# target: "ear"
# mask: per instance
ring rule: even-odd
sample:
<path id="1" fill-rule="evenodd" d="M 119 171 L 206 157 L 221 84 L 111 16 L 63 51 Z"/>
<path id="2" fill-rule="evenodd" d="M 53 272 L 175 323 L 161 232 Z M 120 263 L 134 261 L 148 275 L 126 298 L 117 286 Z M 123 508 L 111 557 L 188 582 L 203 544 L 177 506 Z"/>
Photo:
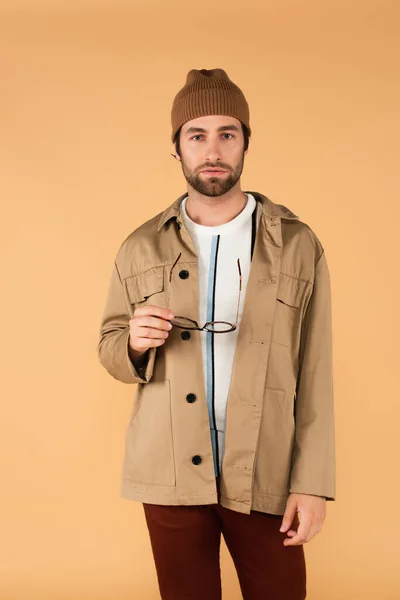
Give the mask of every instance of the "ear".
<path id="1" fill-rule="evenodd" d="M 179 155 L 177 153 L 173 154 L 175 153 L 171 153 L 171 157 L 172 155 L 175 159 L 180 161 L 181 160 Z"/>

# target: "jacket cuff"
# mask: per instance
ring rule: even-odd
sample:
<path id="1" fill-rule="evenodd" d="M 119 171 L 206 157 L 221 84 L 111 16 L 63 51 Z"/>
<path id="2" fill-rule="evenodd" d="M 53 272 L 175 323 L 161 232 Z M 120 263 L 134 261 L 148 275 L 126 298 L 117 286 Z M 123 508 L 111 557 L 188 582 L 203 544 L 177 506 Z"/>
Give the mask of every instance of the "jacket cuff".
<path id="1" fill-rule="evenodd" d="M 324 498 L 328 501 L 333 501 L 337 498 L 333 495 L 328 496 L 320 492 L 318 493 L 314 491 L 310 491 L 308 488 L 307 492 L 300 488 L 295 489 L 297 487 L 293 486 L 289 489 L 289 493 L 301 494 L 305 494 L 312 495 Z"/>
<path id="2" fill-rule="evenodd" d="M 126 361 L 130 375 L 131 375 L 133 383 L 148 383 L 152 377 L 157 347 L 153 347 L 148 350 L 148 356 L 146 361 L 141 367 L 137 369 L 133 363 L 129 354 L 129 338 L 130 340 L 129 329 L 126 337 L 125 350 L 126 357 Z"/>

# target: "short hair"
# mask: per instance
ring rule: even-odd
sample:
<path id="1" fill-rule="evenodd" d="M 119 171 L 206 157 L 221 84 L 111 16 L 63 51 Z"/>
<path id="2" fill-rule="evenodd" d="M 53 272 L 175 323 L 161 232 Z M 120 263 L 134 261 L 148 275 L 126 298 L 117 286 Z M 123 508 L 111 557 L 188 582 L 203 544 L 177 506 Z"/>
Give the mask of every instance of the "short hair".
<path id="1" fill-rule="evenodd" d="M 244 138 L 244 151 L 248 150 L 250 136 L 249 131 L 247 127 L 244 123 L 240 122 L 241 124 L 243 134 Z M 176 151 L 179 155 L 181 154 L 180 149 L 180 134 L 182 127 L 182 125 L 177 131 L 174 138 L 174 142 Z"/>

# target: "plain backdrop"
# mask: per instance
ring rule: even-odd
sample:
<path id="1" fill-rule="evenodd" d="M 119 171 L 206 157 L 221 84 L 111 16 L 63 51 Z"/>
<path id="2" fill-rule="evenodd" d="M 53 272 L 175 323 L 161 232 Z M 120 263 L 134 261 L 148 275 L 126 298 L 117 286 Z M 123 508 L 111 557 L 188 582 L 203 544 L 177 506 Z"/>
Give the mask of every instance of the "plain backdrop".
<path id="1" fill-rule="evenodd" d="M 0 597 L 5 600 L 157 600 L 160 595 L 142 505 L 119 497 L 124 439 L 136 387 L 115 381 L 99 364 L 96 353 L 100 320 L 112 264 L 121 242 L 133 229 L 171 204 L 187 188 L 180 164 L 172 158 L 170 115 L 172 102 L 191 68 L 223 68 L 247 96 L 253 133 L 242 177 L 242 189 L 259 191 L 289 208 L 312 227 L 325 248 L 331 275 L 333 300 L 335 399 L 337 452 L 337 501 L 328 504 L 324 530 L 306 546 L 309 600 L 394 600 L 400 597 L 398 496 L 399 492 L 399 236 L 399 3 L 393 0 L 279 0 L 215 2 L 86 0 L 8 0 L 0 3 L 0 191 L 1 319 L 0 342 Z M 239 600 L 241 596 L 234 565 L 222 539 L 221 562 L 224 600 Z"/>

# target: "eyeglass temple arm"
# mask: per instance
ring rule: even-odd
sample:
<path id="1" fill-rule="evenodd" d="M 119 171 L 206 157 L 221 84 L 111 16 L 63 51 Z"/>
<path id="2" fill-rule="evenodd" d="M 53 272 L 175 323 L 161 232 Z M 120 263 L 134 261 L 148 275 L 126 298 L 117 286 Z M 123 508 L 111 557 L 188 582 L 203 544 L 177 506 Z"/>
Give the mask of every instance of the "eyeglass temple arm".
<path id="1" fill-rule="evenodd" d="M 242 287 L 242 275 L 239 258 L 238 257 L 237 262 L 239 274 L 239 289 L 238 300 L 237 311 L 236 320 L 235 324 L 237 325 L 238 321 L 239 310 L 241 293 Z"/>

